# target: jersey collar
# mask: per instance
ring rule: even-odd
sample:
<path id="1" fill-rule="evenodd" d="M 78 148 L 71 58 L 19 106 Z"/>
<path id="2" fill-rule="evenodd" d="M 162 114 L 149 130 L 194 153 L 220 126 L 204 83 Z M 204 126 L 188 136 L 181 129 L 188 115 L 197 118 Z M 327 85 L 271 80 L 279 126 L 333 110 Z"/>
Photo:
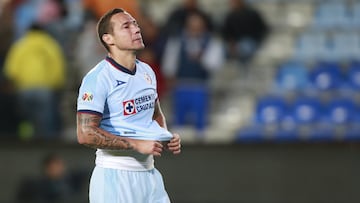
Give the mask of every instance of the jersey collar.
<path id="1" fill-rule="evenodd" d="M 136 64 L 134 69 L 135 70 L 131 71 L 118 63 L 112 58 L 108 56 L 107 55 L 105 60 L 107 61 L 113 66 L 117 69 L 121 71 L 131 75 L 135 75 L 136 71 Z M 137 61 L 136 62 L 137 64 Z"/>

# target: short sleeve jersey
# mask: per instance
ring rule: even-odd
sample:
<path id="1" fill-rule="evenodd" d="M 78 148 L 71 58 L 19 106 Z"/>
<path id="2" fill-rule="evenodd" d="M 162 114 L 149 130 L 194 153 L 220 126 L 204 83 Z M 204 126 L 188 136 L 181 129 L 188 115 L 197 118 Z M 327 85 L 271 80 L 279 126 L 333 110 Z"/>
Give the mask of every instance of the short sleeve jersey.
<path id="1" fill-rule="evenodd" d="M 135 139 L 167 141 L 171 139 L 172 135 L 165 129 L 159 126 L 157 122 L 153 120 L 154 108 L 157 99 L 156 84 L 156 78 L 152 69 L 146 64 L 136 59 L 136 66 L 134 71 L 132 72 L 119 64 L 110 57 L 107 57 L 98 64 L 84 77 L 79 90 L 79 94 L 77 102 L 77 111 L 81 113 L 89 113 L 103 116 L 99 127 L 115 135 L 127 137 Z M 111 150 L 97 150 L 97 158 L 101 155 L 107 156 Z"/>

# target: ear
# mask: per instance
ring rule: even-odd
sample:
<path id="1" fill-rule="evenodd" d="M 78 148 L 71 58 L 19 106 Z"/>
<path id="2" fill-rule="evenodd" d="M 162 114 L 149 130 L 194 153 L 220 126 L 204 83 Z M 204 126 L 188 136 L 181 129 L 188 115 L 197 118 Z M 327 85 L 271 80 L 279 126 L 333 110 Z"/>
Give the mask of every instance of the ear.
<path id="1" fill-rule="evenodd" d="M 105 43 L 109 45 L 115 44 L 113 42 L 113 38 L 111 34 L 103 34 L 102 38 Z"/>

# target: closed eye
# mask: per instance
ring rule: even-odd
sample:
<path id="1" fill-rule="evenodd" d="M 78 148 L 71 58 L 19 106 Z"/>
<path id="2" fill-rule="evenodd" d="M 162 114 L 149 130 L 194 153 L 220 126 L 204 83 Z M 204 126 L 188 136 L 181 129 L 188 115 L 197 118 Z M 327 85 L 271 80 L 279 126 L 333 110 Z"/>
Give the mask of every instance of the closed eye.
<path id="1" fill-rule="evenodd" d="M 130 23 L 129 22 L 125 22 L 122 26 L 122 28 L 128 29 L 130 27 Z"/>
<path id="2" fill-rule="evenodd" d="M 135 26 L 135 27 L 139 27 L 138 23 L 136 22 L 138 21 L 133 20 L 135 21 L 130 22 L 126 22 L 121 26 L 125 29 L 126 29 L 130 28 L 131 24 Z"/>

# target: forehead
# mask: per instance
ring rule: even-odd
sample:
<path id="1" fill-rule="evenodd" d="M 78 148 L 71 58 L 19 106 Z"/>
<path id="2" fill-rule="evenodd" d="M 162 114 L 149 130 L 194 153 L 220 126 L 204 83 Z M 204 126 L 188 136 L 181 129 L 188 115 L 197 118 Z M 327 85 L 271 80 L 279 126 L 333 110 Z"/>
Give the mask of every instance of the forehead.
<path id="1" fill-rule="evenodd" d="M 112 16 L 111 21 L 111 22 L 116 24 L 120 24 L 120 25 L 125 23 L 128 22 L 132 22 L 136 20 L 130 15 L 130 14 L 126 12 L 121 12 L 123 13 L 118 13 Z"/>

